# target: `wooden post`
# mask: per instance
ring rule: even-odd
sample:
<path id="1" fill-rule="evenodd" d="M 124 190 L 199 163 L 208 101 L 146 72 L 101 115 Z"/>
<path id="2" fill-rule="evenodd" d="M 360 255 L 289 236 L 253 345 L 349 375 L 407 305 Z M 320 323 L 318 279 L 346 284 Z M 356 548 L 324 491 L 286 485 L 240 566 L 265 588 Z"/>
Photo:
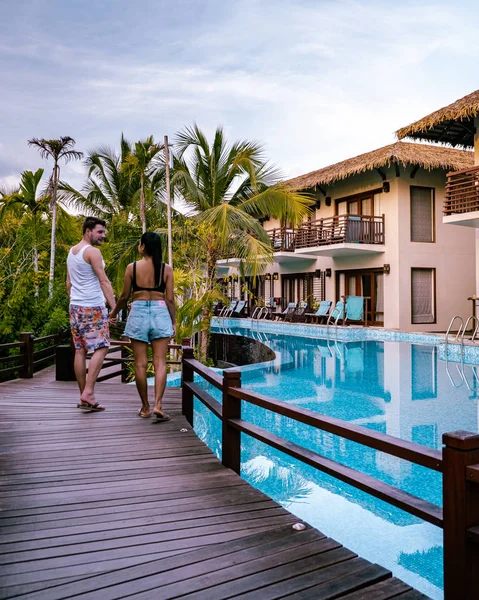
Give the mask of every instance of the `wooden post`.
<path id="1" fill-rule="evenodd" d="M 74 352 L 70 344 L 61 344 L 56 347 L 55 366 L 56 364 L 56 381 L 75 381 L 76 379 L 74 368 Z"/>
<path id="2" fill-rule="evenodd" d="M 192 347 L 183 347 L 182 356 L 182 413 L 186 418 L 189 424 L 193 427 L 193 414 L 194 412 L 193 395 L 192 391 L 186 388 L 184 384 L 188 382 L 192 383 L 194 379 L 194 372 L 190 365 L 186 361 L 194 358 L 194 352 Z"/>
<path id="3" fill-rule="evenodd" d="M 225 371 L 223 375 L 223 396 L 222 419 L 222 462 L 224 466 L 233 470 L 238 474 L 240 474 L 241 449 L 240 444 L 240 432 L 229 425 L 229 419 L 241 419 L 241 400 L 231 396 L 229 393 L 230 388 L 241 388 L 241 373 L 238 371 Z"/>
<path id="4" fill-rule="evenodd" d="M 33 378 L 33 361 L 34 343 L 33 345 L 34 336 L 32 333 L 26 332 L 21 332 L 20 335 L 20 342 L 24 342 L 23 353 L 23 365 L 19 375 L 21 379 L 22 378 Z"/>
<path id="5" fill-rule="evenodd" d="M 121 382 L 123 383 L 127 383 L 128 379 L 128 367 L 127 363 L 122 363 L 121 366 Z M 122 346 L 121 349 L 121 358 L 124 359 L 132 358 L 132 354 L 128 351 L 126 346 Z"/>
<path id="6" fill-rule="evenodd" d="M 466 467 L 474 464 L 479 463 L 479 435 L 465 431 L 457 431 L 443 435 L 443 499 L 444 559 L 444 600 L 470 600 L 476 597 L 479 589 L 479 547 L 467 535 L 467 528 L 479 525 L 479 483 L 466 480 Z"/>

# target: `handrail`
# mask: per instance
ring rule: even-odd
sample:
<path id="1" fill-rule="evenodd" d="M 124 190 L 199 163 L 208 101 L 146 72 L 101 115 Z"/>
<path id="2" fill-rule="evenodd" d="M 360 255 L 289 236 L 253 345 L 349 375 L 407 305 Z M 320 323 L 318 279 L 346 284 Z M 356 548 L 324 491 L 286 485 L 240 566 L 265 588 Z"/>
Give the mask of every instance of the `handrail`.
<path id="1" fill-rule="evenodd" d="M 474 336 L 479 326 L 479 320 L 476 316 L 472 315 L 470 316 L 469 316 L 464 326 L 461 337 L 461 346 L 463 346 L 464 342 L 464 336 L 467 330 L 468 324 L 469 326 L 470 321 L 476 321 L 477 324 L 473 332 L 471 339 L 472 342 L 474 337 Z"/>
<path id="2" fill-rule="evenodd" d="M 193 401 L 194 395 L 222 419 L 222 463 L 240 475 L 241 455 L 241 431 L 344 482 L 444 529 L 444 562 L 445 600 L 468 600 L 476 595 L 479 584 L 479 555 L 470 544 L 479 540 L 479 435 L 465 431 L 445 433 L 442 438 L 444 447 L 442 452 L 366 429 L 362 427 L 291 405 L 245 389 L 241 387 L 241 373 L 237 371 L 224 371 L 222 378 L 194 359 L 192 349 L 183 348 L 182 393 L 182 410 L 188 422 L 193 426 Z M 361 444 L 442 473 L 443 508 L 407 493 L 373 477 L 332 460 L 244 420 L 241 415 L 241 402 L 247 402 L 284 416 Z M 193 383 L 194 373 L 198 373 L 223 393 L 222 406 L 200 386 Z"/>
<path id="3" fill-rule="evenodd" d="M 456 319 L 460 320 L 461 324 L 456 334 L 455 341 L 457 341 L 460 334 L 464 325 L 464 321 L 461 316 L 457 315 L 455 315 L 451 320 L 451 321 L 446 332 L 445 339 L 446 352 L 447 352 L 448 338 L 452 326 Z"/>
<path id="4" fill-rule="evenodd" d="M 276 413 L 317 428 L 394 456 L 442 473 L 442 458 L 440 452 L 415 443 L 402 440 L 389 435 L 378 432 L 332 417 L 325 416 L 310 410 L 292 406 L 288 403 L 280 400 L 272 399 L 267 396 L 241 388 L 233 388 L 230 392 L 231 396 Z"/>
<path id="5" fill-rule="evenodd" d="M 25 378 L 31 378 L 38 367 L 47 362 L 51 362 L 54 358 L 55 350 L 61 340 L 62 332 L 36 338 L 29 332 L 24 332 L 20 334 L 20 341 L 0 344 L 0 353 L 9 352 L 14 349 L 19 349 L 19 352 L 15 354 L 9 354 L 0 358 L 0 364 L 16 361 L 17 364 L 5 368 L 0 371 L 0 377 L 6 380 L 18 377 Z M 41 343 L 47 342 L 51 340 L 55 343 L 35 351 L 35 345 Z"/>

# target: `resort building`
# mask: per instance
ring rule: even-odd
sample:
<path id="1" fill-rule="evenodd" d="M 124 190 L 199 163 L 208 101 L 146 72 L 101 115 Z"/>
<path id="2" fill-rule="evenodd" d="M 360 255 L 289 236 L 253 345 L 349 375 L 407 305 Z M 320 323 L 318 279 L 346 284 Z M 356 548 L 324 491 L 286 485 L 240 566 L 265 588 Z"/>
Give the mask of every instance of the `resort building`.
<path id="1" fill-rule="evenodd" d="M 469 299 L 475 292 L 475 233 L 473 227 L 455 227 L 444 223 L 442 213 L 446 197 L 446 174 L 451 171 L 469 171 L 474 165 L 473 152 L 417 143 L 398 142 L 393 144 L 298 177 L 286 182 L 291 188 L 308 192 L 315 201 L 314 210 L 301 227 L 293 228 L 270 219 L 263 222 L 274 249 L 274 263 L 251 290 L 260 303 L 275 297 L 277 310 L 291 302 L 307 301 L 311 308 L 321 300 L 337 301 L 343 296 L 364 296 L 368 323 L 404 331 L 445 331 L 453 315 L 468 315 L 471 311 Z M 232 298 L 240 298 L 236 269 L 239 261 L 234 258 L 218 262 L 219 274 L 228 281 L 227 294 Z M 479 211 L 476 216 L 479 227 Z"/>
<path id="2" fill-rule="evenodd" d="M 442 211 L 443 215 L 442 223 L 446 225 L 454 225 L 453 230 L 461 229 L 464 233 L 469 229 L 475 230 L 475 239 L 476 257 L 479 255 L 479 89 L 447 106 L 397 131 L 398 139 L 408 138 L 469 149 L 473 149 L 474 164 L 460 169 L 452 169 L 447 175 L 446 192 Z M 474 296 L 479 296 L 479 263 L 476 259 L 475 289 L 473 291 Z"/>

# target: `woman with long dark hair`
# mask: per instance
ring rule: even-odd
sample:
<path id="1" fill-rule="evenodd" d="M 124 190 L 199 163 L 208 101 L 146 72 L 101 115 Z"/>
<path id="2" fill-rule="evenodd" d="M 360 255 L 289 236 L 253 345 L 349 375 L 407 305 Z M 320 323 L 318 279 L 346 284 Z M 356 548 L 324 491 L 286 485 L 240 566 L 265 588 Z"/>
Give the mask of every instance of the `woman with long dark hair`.
<path id="1" fill-rule="evenodd" d="M 166 357 L 169 341 L 175 334 L 175 316 L 173 276 L 172 267 L 162 262 L 162 248 L 160 235 L 154 232 L 146 232 L 142 235 L 138 250 L 142 257 L 140 261 L 128 265 L 125 273 L 123 290 L 113 310 L 110 314 L 110 318 L 115 318 L 121 309 L 126 305 L 132 292 L 132 303 L 124 333 L 131 341 L 134 359 L 136 386 L 143 405 L 137 415 L 148 419 L 151 415 L 148 397 L 148 388 L 147 384 L 148 344 L 152 346 L 155 377 L 155 399 L 153 415 L 159 421 L 166 421 L 171 419 L 162 409 L 162 400 L 166 384 Z"/>

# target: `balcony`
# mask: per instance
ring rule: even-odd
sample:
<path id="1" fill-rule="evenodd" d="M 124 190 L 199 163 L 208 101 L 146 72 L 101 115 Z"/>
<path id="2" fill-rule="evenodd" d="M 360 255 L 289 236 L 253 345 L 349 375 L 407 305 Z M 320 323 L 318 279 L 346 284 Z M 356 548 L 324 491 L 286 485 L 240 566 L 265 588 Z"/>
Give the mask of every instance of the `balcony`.
<path id="1" fill-rule="evenodd" d="M 446 192 L 443 210 L 443 223 L 451 223 L 457 225 L 479 228 L 479 165 L 462 171 L 452 172 L 447 174 Z"/>
<path id="2" fill-rule="evenodd" d="M 307 252 L 309 254 L 334 257 L 352 255 L 381 253 L 385 251 L 384 216 L 373 216 L 339 215 L 306 223 L 297 231 L 295 242 L 295 253 Z"/>
<path id="3" fill-rule="evenodd" d="M 298 231 L 292 228 L 282 227 L 266 231 L 271 241 L 274 253 L 275 262 L 279 264 L 296 263 L 302 261 L 312 261 L 316 260 L 316 255 L 310 255 L 307 253 L 303 253 L 299 254 L 295 252 L 295 242 Z"/>

